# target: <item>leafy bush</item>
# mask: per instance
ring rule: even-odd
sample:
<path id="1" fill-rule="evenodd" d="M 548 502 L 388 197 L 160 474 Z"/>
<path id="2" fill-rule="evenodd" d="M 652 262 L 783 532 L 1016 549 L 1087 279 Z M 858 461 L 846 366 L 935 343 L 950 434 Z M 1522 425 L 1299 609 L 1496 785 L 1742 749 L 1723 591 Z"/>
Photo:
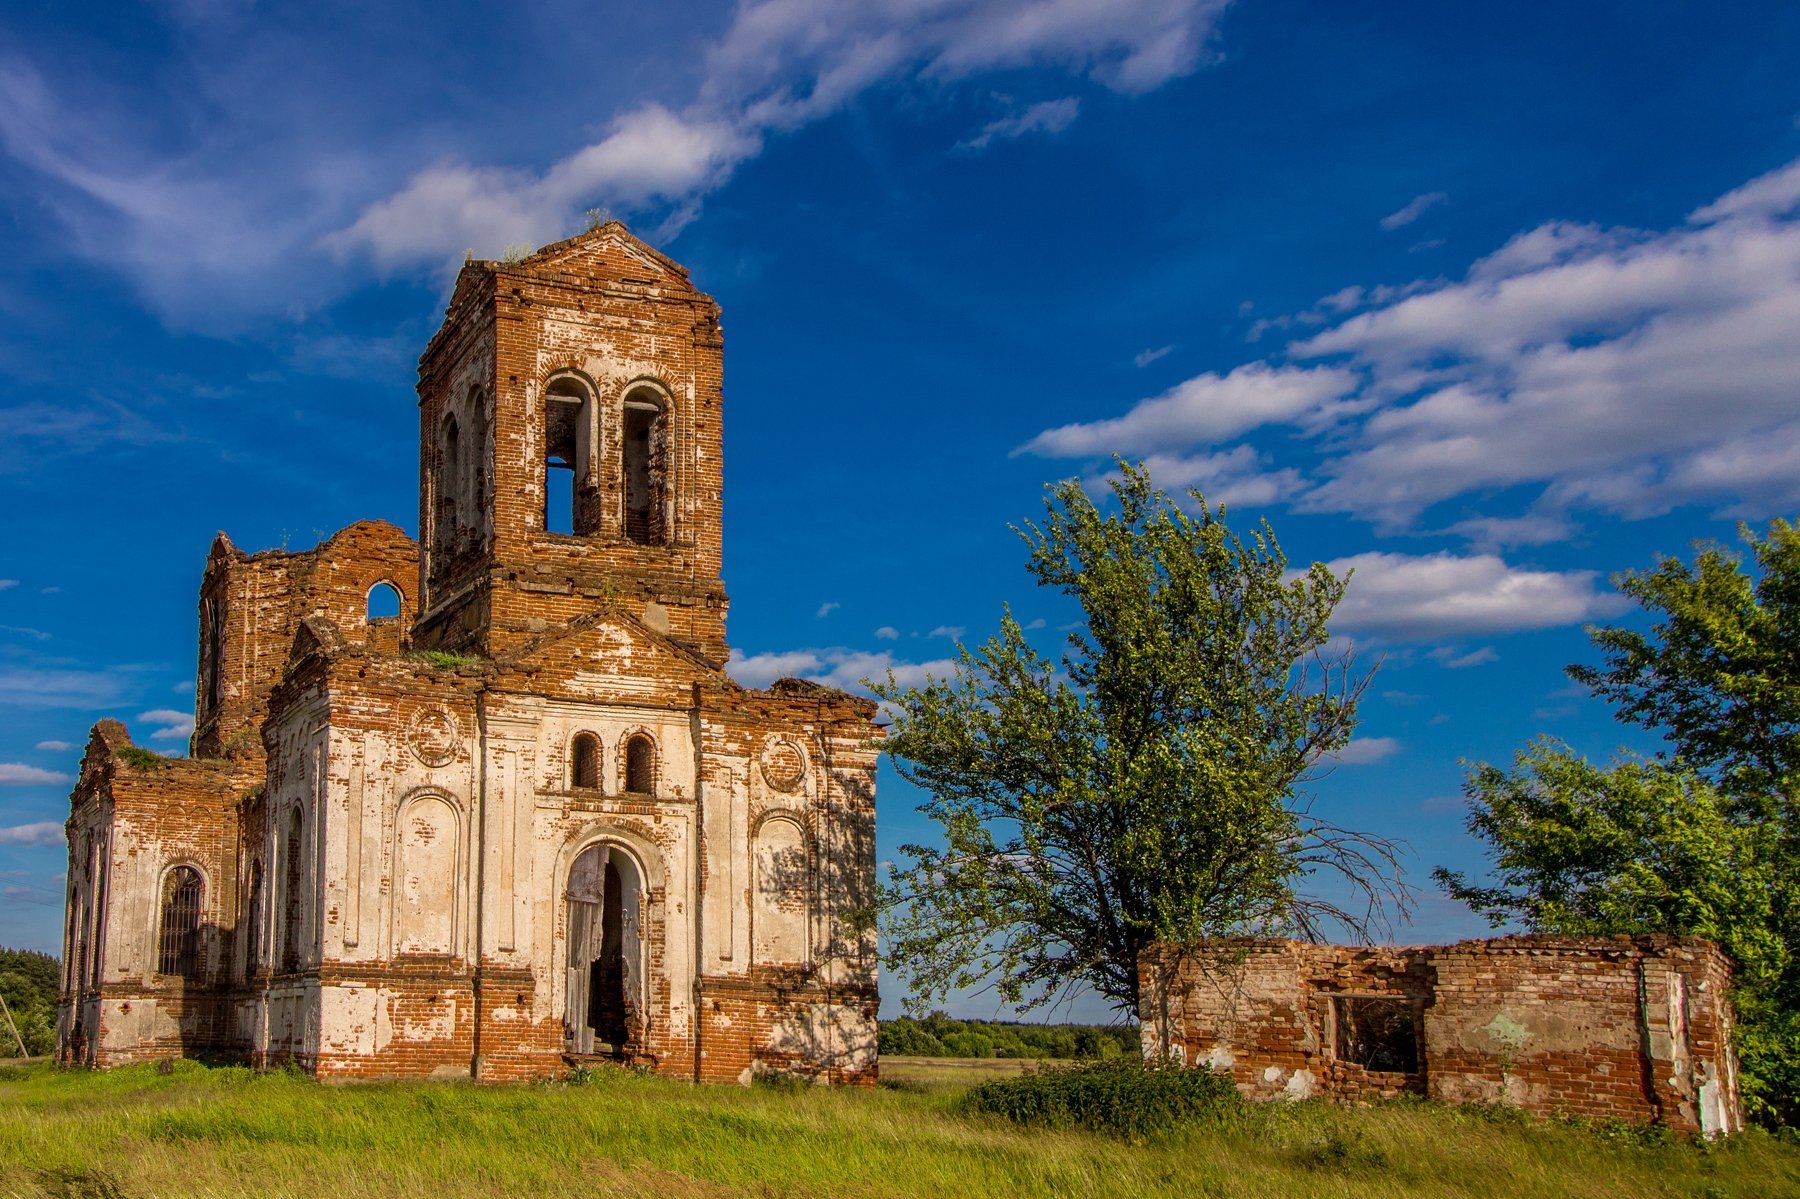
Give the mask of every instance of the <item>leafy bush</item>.
<path id="1" fill-rule="evenodd" d="M 880 1023 L 879 1052 L 886 1056 L 1037 1059 L 1061 1060 L 1136 1057 L 1141 1049 L 1137 1025 L 1103 1026 L 955 1020 L 939 1010 L 922 1018 L 902 1017 Z"/>
<path id="2" fill-rule="evenodd" d="M 0 993 L 24 1042 L 28 1054 L 33 1056 L 53 1053 L 55 1045 L 56 1008 L 60 973 L 57 960 L 49 955 L 31 951 L 0 948 Z M 10 1030 L 0 1023 L 0 1058 L 18 1056 L 18 1046 Z"/>
<path id="3" fill-rule="evenodd" d="M 1245 1102 L 1230 1077 L 1204 1068 L 1192 1069 L 1169 1066 L 1148 1066 L 1135 1059 L 1120 1059 L 1072 1067 L 1050 1068 L 983 1084 L 968 1091 L 965 1103 L 974 1111 L 1001 1116 L 1020 1125 L 1044 1128 L 1078 1128 L 1136 1140 L 1198 1122 L 1221 1122 L 1241 1116 Z"/>
<path id="4" fill-rule="evenodd" d="M 135 769 L 142 771 L 158 769 L 169 765 L 170 759 L 149 749 L 135 746 L 126 746 L 114 750 L 116 758 Z"/>

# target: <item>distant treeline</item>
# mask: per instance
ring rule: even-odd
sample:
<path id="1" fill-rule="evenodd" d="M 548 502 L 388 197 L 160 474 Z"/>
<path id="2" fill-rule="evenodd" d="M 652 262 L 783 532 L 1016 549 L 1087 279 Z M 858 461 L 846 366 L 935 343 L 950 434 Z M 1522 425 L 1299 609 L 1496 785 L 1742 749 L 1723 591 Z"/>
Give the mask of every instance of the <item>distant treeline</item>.
<path id="1" fill-rule="evenodd" d="M 1103 1059 L 1140 1054 L 1139 1030 L 1135 1023 L 1107 1026 L 1068 1023 L 1046 1024 L 971 1020 L 958 1021 L 939 1011 L 918 1019 L 906 1016 L 880 1022 L 879 1050 L 882 1055 L 969 1058 L 1074 1059 Z"/>
<path id="2" fill-rule="evenodd" d="M 49 1054 L 55 1049 L 56 1010 L 60 972 L 57 958 L 39 952 L 0 948 L 0 993 L 30 1056 Z M 20 1049 L 11 1031 L 0 1018 L 0 1058 L 17 1057 Z"/>

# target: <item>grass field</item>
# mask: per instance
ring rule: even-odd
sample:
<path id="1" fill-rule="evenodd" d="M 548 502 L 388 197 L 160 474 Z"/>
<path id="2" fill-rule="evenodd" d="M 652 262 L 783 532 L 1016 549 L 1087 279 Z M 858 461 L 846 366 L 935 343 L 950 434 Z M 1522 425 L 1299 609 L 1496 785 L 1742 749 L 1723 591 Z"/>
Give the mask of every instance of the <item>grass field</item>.
<path id="1" fill-rule="evenodd" d="M 485 1088 L 451 1082 L 324 1088 L 299 1077 L 179 1063 L 171 1075 L 144 1066 L 95 1075 L 35 1067 L 0 1067 L 0 1195 L 122 1199 L 174 1196 L 488 1197 L 507 1196 L 1040 1196 L 1495 1197 L 1800 1196 L 1800 1148 L 1752 1134 L 1719 1146 L 1629 1144 L 1580 1128 L 1450 1110 L 1418 1103 L 1340 1109 L 1312 1103 L 1262 1110 L 1230 1131 L 1196 1130 L 1133 1146 L 1090 1134 L 1028 1132 L 959 1110 L 960 1091 L 1017 1063 L 887 1059 L 878 1091 L 706 1088 L 605 1070 L 584 1083 Z"/>

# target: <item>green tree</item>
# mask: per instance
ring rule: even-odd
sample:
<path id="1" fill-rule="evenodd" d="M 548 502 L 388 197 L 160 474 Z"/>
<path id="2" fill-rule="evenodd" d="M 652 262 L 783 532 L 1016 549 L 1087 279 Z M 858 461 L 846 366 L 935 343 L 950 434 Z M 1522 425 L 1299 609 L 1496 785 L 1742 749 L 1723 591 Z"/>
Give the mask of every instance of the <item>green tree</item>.
<path id="1" fill-rule="evenodd" d="M 1327 623 L 1346 583 L 1321 564 L 1293 572 L 1266 522 L 1241 539 L 1197 491 L 1189 514 L 1156 489 L 1143 469 L 1126 465 L 1113 488 L 1119 510 L 1105 515 L 1075 481 L 1050 488 L 1045 522 L 1020 528 L 1033 578 L 1076 599 L 1086 616 L 1058 661 L 1038 653 L 1008 610 L 996 635 L 976 650 L 961 646 L 954 675 L 917 688 L 876 685 L 894 720 L 886 745 L 900 773 L 928 793 L 920 810 L 938 825 L 943 844 L 903 846 L 911 863 L 891 873 L 886 889 L 888 962 L 909 978 L 916 1004 L 986 982 L 1008 1002 L 1027 1009 L 1083 984 L 1126 1010 L 1138 1003 L 1138 953 L 1153 941 L 1254 933 L 1315 935 L 1331 927 L 1361 933 L 1405 898 L 1392 843 L 1338 828 L 1311 813 L 1303 785 L 1353 734 L 1358 700 L 1368 682 L 1345 654 L 1327 655 Z M 1333 896 L 1307 885 L 1318 872 L 1337 876 Z"/>
<path id="2" fill-rule="evenodd" d="M 1796 783 L 1800 778 L 1800 532 L 1787 520 L 1775 520 L 1763 539 L 1747 528 L 1739 530 L 1759 571 L 1752 576 L 1741 557 L 1718 545 L 1702 545 L 1692 565 L 1665 555 L 1652 570 L 1626 573 L 1614 581 L 1622 591 L 1659 618 L 1648 633 L 1620 627 L 1589 630 L 1605 658 L 1603 665 L 1572 665 L 1569 675 L 1612 703 L 1619 718 L 1663 734 L 1680 760 L 1715 777 L 1722 789 L 1755 808 L 1780 800 L 1784 819 L 1793 823 Z"/>
<path id="3" fill-rule="evenodd" d="M 48 1054 L 54 1050 L 59 974 L 57 958 L 31 951 L 0 948 L 0 997 L 5 1003 L 30 1055 Z M 16 1056 L 19 1048 L 10 1030 L 0 1023 L 0 1058 Z"/>
<path id="4" fill-rule="evenodd" d="M 1747 1108 L 1766 1123 L 1800 1123 L 1800 655 L 1800 537 L 1791 523 L 1777 519 L 1763 538 L 1741 529 L 1753 565 L 1717 544 L 1700 546 L 1692 564 L 1664 556 L 1652 570 L 1623 574 L 1615 583 L 1655 617 L 1648 631 L 1619 627 L 1589 629 L 1604 663 L 1569 667 L 1570 675 L 1613 704 L 1619 719 L 1661 733 L 1670 748 L 1661 762 L 1626 760 L 1601 770 L 1548 741 L 1520 753 L 1511 771 L 1476 764 L 1466 777 L 1470 830 L 1490 846 L 1496 879 L 1485 887 L 1441 868 L 1434 877 L 1497 925 L 1515 921 L 1532 930 L 1578 933 L 1670 932 L 1706 936 L 1719 942 L 1736 963 L 1737 1044 Z"/>
<path id="5" fill-rule="evenodd" d="M 1730 802 L 1694 772 L 1662 763 L 1627 759 L 1602 769 L 1546 737 L 1517 754 L 1511 771 L 1482 763 L 1471 768 L 1463 786 L 1470 805 L 1468 828 L 1491 847 L 1495 880 L 1480 886 L 1459 872 L 1438 868 L 1433 877 L 1497 928 L 1515 923 L 1539 931 L 1583 936 L 1668 932 L 1707 937 L 1719 942 L 1737 962 L 1741 983 L 1764 988 L 1787 968 L 1787 946 L 1772 933 L 1775 874 L 1765 829 L 1732 821 Z"/>

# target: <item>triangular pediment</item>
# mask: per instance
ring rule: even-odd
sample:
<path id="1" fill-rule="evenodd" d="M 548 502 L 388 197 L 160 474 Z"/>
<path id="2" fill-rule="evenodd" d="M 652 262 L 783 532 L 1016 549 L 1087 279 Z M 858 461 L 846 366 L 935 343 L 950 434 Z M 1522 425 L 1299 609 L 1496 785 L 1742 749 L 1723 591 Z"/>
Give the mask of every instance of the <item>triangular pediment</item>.
<path id="1" fill-rule="evenodd" d="M 694 290 L 687 269 L 637 237 L 622 223 L 614 220 L 571 238 L 544 247 L 508 269 L 534 273 L 541 272 L 582 276 L 591 279 Z"/>
<path id="2" fill-rule="evenodd" d="M 601 612 L 574 619 L 502 657 L 497 663 L 504 672 L 531 675 L 531 690 L 580 698 L 672 696 L 690 690 L 695 682 L 716 683 L 724 677 L 722 666 L 631 616 L 616 612 Z"/>

